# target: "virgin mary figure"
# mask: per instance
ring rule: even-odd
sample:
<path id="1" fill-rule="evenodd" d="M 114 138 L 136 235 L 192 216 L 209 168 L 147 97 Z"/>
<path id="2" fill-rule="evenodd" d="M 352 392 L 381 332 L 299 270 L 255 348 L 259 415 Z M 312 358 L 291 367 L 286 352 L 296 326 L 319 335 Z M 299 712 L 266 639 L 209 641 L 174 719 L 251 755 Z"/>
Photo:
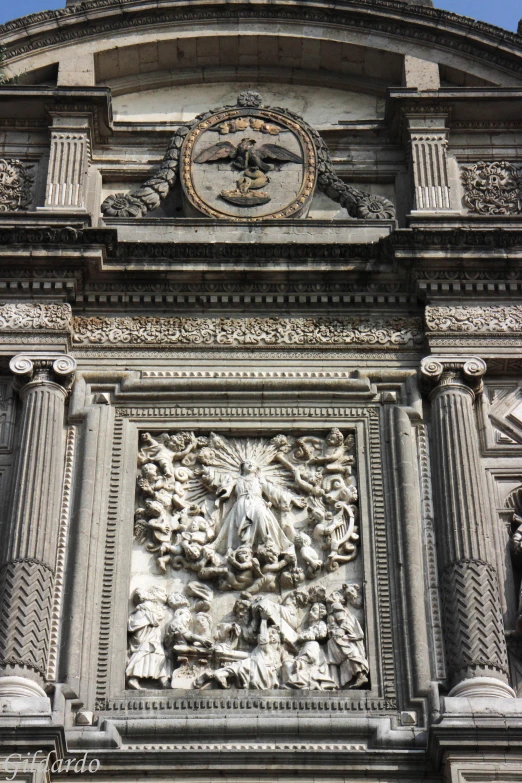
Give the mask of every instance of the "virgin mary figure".
<path id="1" fill-rule="evenodd" d="M 225 500 L 235 495 L 235 501 L 224 518 L 216 539 L 212 546 L 217 552 L 225 553 L 230 549 L 236 550 L 241 544 L 250 544 L 253 549 L 270 538 L 283 553 L 293 549 L 293 545 L 265 499 L 276 507 L 284 511 L 289 511 L 292 505 L 300 506 L 304 499 L 298 497 L 265 478 L 259 476 L 257 467 L 250 461 L 243 461 L 240 467 L 240 475 L 235 480 L 230 477 L 217 491 L 218 498 Z"/>

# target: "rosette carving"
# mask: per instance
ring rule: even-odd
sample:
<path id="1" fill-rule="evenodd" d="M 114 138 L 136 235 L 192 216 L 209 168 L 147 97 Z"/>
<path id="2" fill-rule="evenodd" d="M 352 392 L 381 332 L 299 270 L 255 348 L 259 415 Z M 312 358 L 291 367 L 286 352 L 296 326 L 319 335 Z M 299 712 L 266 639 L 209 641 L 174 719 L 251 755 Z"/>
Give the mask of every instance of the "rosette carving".
<path id="1" fill-rule="evenodd" d="M 506 161 L 488 162 L 481 161 L 463 169 L 462 178 L 465 189 L 464 204 L 473 212 L 484 215 L 502 216 L 507 215 L 517 215 L 522 213 L 522 168 Z"/>

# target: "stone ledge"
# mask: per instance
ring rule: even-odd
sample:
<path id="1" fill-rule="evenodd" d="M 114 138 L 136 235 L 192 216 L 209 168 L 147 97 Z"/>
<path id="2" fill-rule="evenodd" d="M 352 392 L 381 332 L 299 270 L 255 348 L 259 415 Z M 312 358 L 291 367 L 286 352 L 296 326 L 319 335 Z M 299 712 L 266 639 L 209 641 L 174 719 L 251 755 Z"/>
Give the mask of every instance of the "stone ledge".
<path id="1" fill-rule="evenodd" d="M 291 243 L 296 244 L 341 244 L 372 243 L 390 235 L 395 227 L 395 221 L 355 220 L 318 220 L 304 219 L 250 222 L 246 220 L 232 223 L 204 219 L 176 218 L 105 218 L 101 225 L 117 229 L 119 242 L 197 243 L 208 242 L 214 243 L 277 244 Z"/>

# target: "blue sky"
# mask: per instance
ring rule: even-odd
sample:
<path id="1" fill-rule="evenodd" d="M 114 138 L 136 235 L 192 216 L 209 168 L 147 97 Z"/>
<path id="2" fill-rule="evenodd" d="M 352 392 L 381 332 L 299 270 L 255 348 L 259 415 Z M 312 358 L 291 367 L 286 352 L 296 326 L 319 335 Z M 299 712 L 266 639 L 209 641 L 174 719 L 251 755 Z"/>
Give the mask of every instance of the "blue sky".
<path id="1" fill-rule="evenodd" d="M 490 0 L 435 0 L 436 7 L 485 21 L 512 31 L 516 31 L 519 19 L 522 18 L 522 5 L 521 0 L 498 0 L 494 2 Z M 14 18 L 42 10 L 59 8 L 65 5 L 65 0 L 20 0 L 16 3 L 11 0 L 0 0 L 0 24 Z"/>

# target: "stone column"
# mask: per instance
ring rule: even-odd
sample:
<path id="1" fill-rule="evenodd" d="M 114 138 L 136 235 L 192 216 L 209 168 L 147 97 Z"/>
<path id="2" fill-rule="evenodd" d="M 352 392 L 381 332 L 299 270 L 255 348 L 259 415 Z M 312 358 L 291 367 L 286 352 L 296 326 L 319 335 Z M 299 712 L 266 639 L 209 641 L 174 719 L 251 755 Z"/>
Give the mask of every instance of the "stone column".
<path id="1" fill-rule="evenodd" d="M 487 505 L 485 501 L 485 477 L 480 461 L 480 448 L 474 408 L 475 397 L 482 392 L 482 378 L 486 370 L 486 363 L 475 357 L 427 357 L 421 363 L 421 374 L 431 388 L 429 396 L 432 408 L 431 430 L 434 480 L 435 522 L 447 664 L 452 687 L 451 696 L 485 696 L 503 698 L 516 696 L 507 683 L 508 661 L 495 558 L 488 535 Z"/>
<path id="2" fill-rule="evenodd" d="M 12 489 L 2 549 L 0 572 L 0 696 L 46 696 L 41 687 L 44 682 L 48 652 L 64 464 L 64 415 L 66 399 L 77 363 L 65 354 L 31 354 L 15 356 L 10 363 L 22 403 L 19 425 L 18 449 L 11 480 Z"/>
<path id="3" fill-rule="evenodd" d="M 85 193 L 90 151 L 90 114 L 81 114 L 69 116 L 58 113 L 53 114 L 53 125 L 51 129 L 51 143 L 46 192 L 45 210 L 70 211 L 85 211 Z"/>
<path id="4" fill-rule="evenodd" d="M 441 113 L 433 114 L 406 114 L 407 127 L 409 138 L 412 172 L 414 188 L 414 212 L 429 213 L 451 210 L 447 157 L 448 131 L 446 124 L 446 114 Z"/>

